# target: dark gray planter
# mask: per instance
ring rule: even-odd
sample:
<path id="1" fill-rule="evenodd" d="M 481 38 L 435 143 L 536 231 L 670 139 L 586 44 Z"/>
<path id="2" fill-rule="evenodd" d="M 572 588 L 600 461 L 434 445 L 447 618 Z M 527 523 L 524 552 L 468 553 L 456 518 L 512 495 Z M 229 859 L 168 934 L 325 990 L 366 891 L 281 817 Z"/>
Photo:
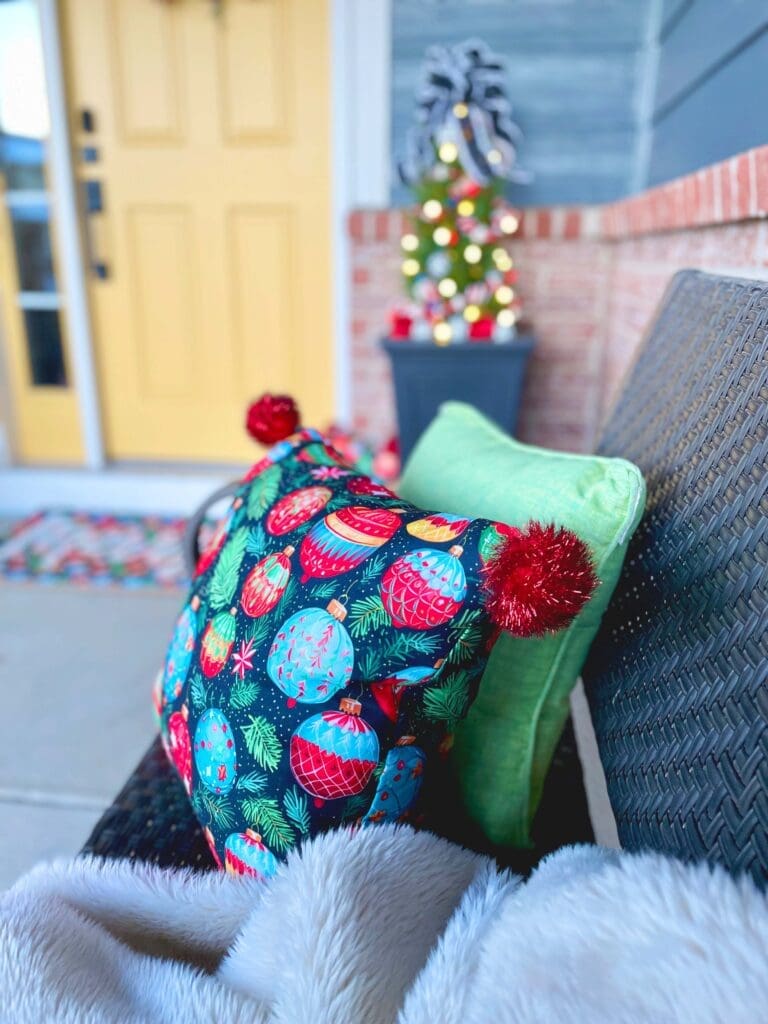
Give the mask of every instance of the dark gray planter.
<path id="1" fill-rule="evenodd" d="M 457 343 L 443 347 L 428 343 L 382 339 L 382 347 L 389 355 L 392 365 L 402 460 L 406 460 L 418 438 L 434 417 L 439 406 L 445 401 L 456 400 L 473 405 L 509 433 L 514 433 L 517 424 L 520 400 L 528 360 L 534 345 L 534 336 L 520 335 L 512 342 L 501 344 L 482 342 Z"/>

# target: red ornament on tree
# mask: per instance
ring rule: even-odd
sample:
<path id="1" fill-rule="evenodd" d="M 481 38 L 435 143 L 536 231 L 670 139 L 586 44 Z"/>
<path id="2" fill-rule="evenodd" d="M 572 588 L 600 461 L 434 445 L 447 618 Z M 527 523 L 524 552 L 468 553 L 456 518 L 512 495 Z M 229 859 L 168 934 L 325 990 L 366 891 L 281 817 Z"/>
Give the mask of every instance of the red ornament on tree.
<path id="1" fill-rule="evenodd" d="M 293 398 L 287 395 L 273 395 L 266 393 L 248 407 L 246 418 L 246 429 L 255 440 L 266 445 L 271 445 L 289 436 L 297 430 L 299 423 L 299 410 Z"/>
<path id="2" fill-rule="evenodd" d="M 412 317 L 396 310 L 391 315 L 390 335 L 393 340 L 406 340 L 410 337 L 410 333 L 412 324 Z"/>
<path id="3" fill-rule="evenodd" d="M 493 331 L 494 321 L 488 317 L 483 317 L 475 322 L 470 324 L 468 333 L 470 340 L 477 341 L 483 340 L 486 341 L 490 339 Z"/>

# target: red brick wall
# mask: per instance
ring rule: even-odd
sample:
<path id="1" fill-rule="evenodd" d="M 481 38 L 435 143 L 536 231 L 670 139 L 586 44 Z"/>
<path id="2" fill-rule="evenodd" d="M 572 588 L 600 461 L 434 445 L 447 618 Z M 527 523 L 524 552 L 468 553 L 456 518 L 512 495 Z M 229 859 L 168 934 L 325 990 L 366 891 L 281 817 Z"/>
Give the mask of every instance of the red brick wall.
<path id="1" fill-rule="evenodd" d="M 519 273 L 519 291 L 538 342 L 528 376 L 519 433 L 525 441 L 575 451 L 589 450 L 594 444 L 600 421 L 607 411 L 669 279 L 678 269 L 690 267 L 739 276 L 768 278 L 768 147 L 762 147 L 674 182 L 599 209 L 526 209 L 511 248 Z M 402 296 L 399 241 L 403 225 L 400 211 L 357 211 L 350 219 L 352 266 L 352 403 L 355 428 L 373 440 L 384 440 L 395 431 L 391 383 L 387 362 L 378 350 L 378 340 L 386 330 L 389 310 Z"/>

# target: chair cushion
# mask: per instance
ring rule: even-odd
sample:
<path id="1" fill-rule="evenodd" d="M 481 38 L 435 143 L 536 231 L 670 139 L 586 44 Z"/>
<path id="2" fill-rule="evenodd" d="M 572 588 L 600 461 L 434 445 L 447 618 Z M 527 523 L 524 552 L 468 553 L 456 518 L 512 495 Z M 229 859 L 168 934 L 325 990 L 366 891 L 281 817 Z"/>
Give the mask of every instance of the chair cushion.
<path id="1" fill-rule="evenodd" d="M 629 539 L 643 510 L 644 482 L 638 469 L 626 461 L 545 450 L 516 442 L 471 406 L 449 401 L 420 439 L 404 470 L 399 492 L 408 500 L 462 515 L 491 517 L 516 526 L 525 522 L 533 508 L 540 519 L 570 528 L 585 539 L 594 555 L 601 584 L 594 596 L 567 630 L 540 638 L 522 639 L 503 634 L 492 651 L 477 699 L 457 729 L 452 757 L 458 786 L 469 815 L 493 843 L 525 846 L 530 840 L 530 826 L 540 798 L 546 774 L 569 711 L 569 696 L 615 586 Z"/>
<path id="2" fill-rule="evenodd" d="M 624 571 L 583 673 L 621 843 L 629 849 L 650 848 L 688 858 L 708 857 L 764 883 L 768 873 L 768 441 L 768 284 L 685 271 L 675 277 L 603 434 L 599 452 L 633 459 L 643 471 L 648 485 L 647 510 L 630 545 Z"/>

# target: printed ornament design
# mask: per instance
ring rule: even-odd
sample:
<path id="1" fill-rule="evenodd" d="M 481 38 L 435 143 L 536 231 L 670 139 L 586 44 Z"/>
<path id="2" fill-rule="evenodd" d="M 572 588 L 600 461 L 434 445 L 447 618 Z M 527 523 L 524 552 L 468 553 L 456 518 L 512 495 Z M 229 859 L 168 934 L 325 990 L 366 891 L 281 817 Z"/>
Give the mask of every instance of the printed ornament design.
<path id="1" fill-rule="evenodd" d="M 512 527 L 506 526 L 502 524 L 491 523 L 485 528 L 481 534 L 478 545 L 478 549 L 482 564 L 485 566 L 494 559 L 505 540 L 511 534 L 518 532 Z"/>
<path id="2" fill-rule="evenodd" d="M 304 583 L 312 577 L 329 578 L 351 571 L 394 536 L 401 524 L 401 517 L 393 510 L 352 505 L 330 513 L 312 528 L 302 542 L 299 557 L 301 566 L 304 572 L 300 582 Z"/>
<path id="3" fill-rule="evenodd" d="M 248 876 L 263 881 L 275 874 L 279 865 L 277 860 L 264 844 L 261 835 L 251 829 L 247 829 L 244 833 L 233 833 L 227 839 L 225 845 L 225 866 L 226 872 L 233 875 Z"/>
<path id="4" fill-rule="evenodd" d="M 272 610 L 281 599 L 289 582 L 291 571 L 290 559 L 296 549 L 289 544 L 283 551 L 268 555 L 253 568 L 246 578 L 242 587 L 240 603 L 246 615 L 254 618 L 262 616 Z"/>
<path id="5" fill-rule="evenodd" d="M 237 519 L 239 519 L 239 512 L 243 505 L 243 498 L 237 497 L 233 502 L 227 515 L 218 527 L 205 550 L 199 558 L 195 568 L 195 576 L 200 576 L 207 570 L 214 561 L 219 553 Z"/>
<path id="6" fill-rule="evenodd" d="M 464 549 L 459 545 L 454 545 L 448 551 L 430 548 L 422 548 L 408 552 L 395 561 L 386 571 L 381 581 L 381 598 L 394 626 L 423 630 L 440 626 L 451 620 L 462 606 L 467 594 L 466 576 L 460 559 Z"/>
<path id="7" fill-rule="evenodd" d="M 472 520 L 467 518 L 449 514 L 432 514 L 408 524 L 406 528 L 409 534 L 423 541 L 431 543 L 443 543 L 452 542 L 464 532 Z"/>
<path id="8" fill-rule="evenodd" d="M 368 477 L 357 476 L 351 478 L 347 483 L 347 488 L 350 494 L 354 496 L 367 496 L 372 497 L 396 499 L 396 495 L 386 486 Z"/>
<path id="9" fill-rule="evenodd" d="M 237 770 L 237 753 L 233 730 L 224 712 L 216 707 L 205 711 L 196 725 L 194 740 L 194 760 L 200 780 L 207 789 L 216 795 L 224 795 L 232 789 L 236 780 Z"/>
<path id="10" fill-rule="evenodd" d="M 339 463 L 338 455 L 334 451 L 329 445 L 323 442 L 315 442 L 305 445 L 298 454 L 297 458 L 302 461 L 317 466 L 338 467 Z"/>
<path id="11" fill-rule="evenodd" d="M 266 668 L 270 679 L 288 698 L 289 708 L 298 703 L 316 704 L 324 702 L 339 690 L 347 686 L 351 677 L 354 663 L 354 649 L 350 636 L 342 622 L 347 614 L 345 606 L 333 599 L 325 609 L 319 607 L 302 609 L 288 618 L 279 629 L 270 648 Z"/>
<path id="12" fill-rule="evenodd" d="M 382 712 L 394 723 L 398 717 L 400 701 L 404 690 L 409 687 L 424 685 L 428 681 L 432 679 L 443 663 L 443 658 L 433 666 L 414 666 L 401 669 L 386 679 L 375 682 L 370 685 L 370 690 Z"/>
<path id="13" fill-rule="evenodd" d="M 312 518 L 326 506 L 332 495 L 332 491 L 327 487 L 317 485 L 301 488 L 288 494 L 278 501 L 271 509 L 267 517 L 265 525 L 268 532 L 273 535 L 279 536 L 292 532 Z"/>
<path id="14" fill-rule="evenodd" d="M 423 750 L 414 745 L 416 737 L 406 736 L 398 740 L 398 744 L 388 752 L 372 803 L 363 819 L 363 823 L 395 822 L 402 819 L 416 802 L 421 788 L 426 762 L 426 756 Z"/>
<path id="15" fill-rule="evenodd" d="M 220 612 L 209 622 L 203 635 L 199 659 L 202 670 L 206 677 L 213 678 L 221 671 L 229 658 L 234 643 L 236 631 L 236 613 L 237 609 L 233 607 L 228 611 Z"/>
<path id="16" fill-rule="evenodd" d="M 168 703 L 179 697 L 191 664 L 197 639 L 197 612 L 200 606 L 199 596 L 195 595 L 183 610 L 177 622 L 166 658 L 163 683 L 163 697 Z"/>
<path id="17" fill-rule="evenodd" d="M 290 766 L 296 780 L 303 789 L 315 798 L 315 806 L 322 806 L 324 801 L 356 795 L 365 789 L 377 764 L 379 756 L 379 742 L 376 732 L 360 716 L 362 707 L 359 701 L 342 697 L 339 711 L 327 710 L 304 721 L 295 731 L 290 742 Z"/>
<path id="18" fill-rule="evenodd" d="M 183 783 L 188 795 L 191 795 L 192 781 L 192 752 L 188 724 L 189 712 L 185 703 L 179 711 L 173 712 L 168 719 L 167 728 L 167 752 L 175 767 Z"/>

